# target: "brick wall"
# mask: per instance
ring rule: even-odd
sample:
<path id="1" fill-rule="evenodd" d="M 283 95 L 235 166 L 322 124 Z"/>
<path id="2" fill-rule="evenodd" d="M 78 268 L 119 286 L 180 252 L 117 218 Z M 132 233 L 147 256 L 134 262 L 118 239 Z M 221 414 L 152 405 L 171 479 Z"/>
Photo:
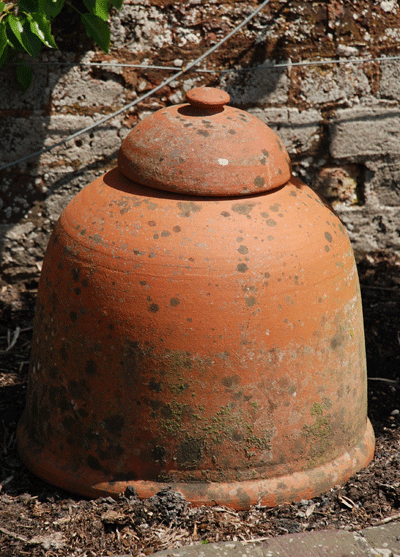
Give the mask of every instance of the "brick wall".
<path id="1" fill-rule="evenodd" d="M 333 58 L 345 61 L 353 58 L 397 55 L 400 36 L 400 6 L 393 0 L 329 0 L 321 1 L 273 0 L 253 21 L 208 58 L 201 67 L 211 69 L 262 66 L 258 71 L 202 74 L 190 72 L 120 116 L 69 143 L 30 161 L 0 172 L 0 243 L 3 279 L 6 283 L 37 278 L 49 234 L 62 209 L 76 192 L 106 170 L 114 166 L 121 141 L 132 127 L 147 114 L 167 105 L 182 102 L 186 91 L 198 85 L 220 86 L 231 94 L 232 104 L 254 114 L 277 131 L 289 151 L 296 174 L 320 192 L 333 204 L 346 226 L 358 258 L 384 250 L 400 252 L 400 61 L 351 63 L 337 65 L 295 66 L 298 61 Z M 30 89 L 23 94 L 17 90 L 11 68 L 2 69 L 0 91 L 0 155 L 2 163 L 9 162 L 61 139 L 123 106 L 162 82 L 171 73 L 163 71 L 62 65 L 68 62 L 116 61 L 122 63 L 143 63 L 181 67 L 210 48 L 255 9 L 260 3 L 249 1 L 217 1 L 125 0 L 122 10 L 112 18 L 112 49 L 108 56 L 95 50 L 90 42 L 74 30 L 74 39 L 64 43 L 61 51 L 44 53 Z M 271 68 L 271 61 L 288 63 L 284 68 Z"/>

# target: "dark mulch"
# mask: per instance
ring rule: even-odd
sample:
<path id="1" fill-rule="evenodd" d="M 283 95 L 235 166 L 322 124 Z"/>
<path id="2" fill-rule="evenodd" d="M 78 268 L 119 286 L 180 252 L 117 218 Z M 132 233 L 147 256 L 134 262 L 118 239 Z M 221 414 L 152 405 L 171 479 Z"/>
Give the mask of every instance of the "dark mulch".
<path id="1" fill-rule="evenodd" d="M 328 493 L 312 500 L 270 509 L 256 506 L 247 511 L 237 512 L 221 507 L 191 509 L 178 493 L 163 492 L 148 500 L 139 501 L 132 490 L 117 501 L 108 498 L 95 501 L 87 501 L 57 489 L 36 478 L 23 467 L 16 453 L 15 440 L 16 425 L 24 405 L 36 287 L 35 281 L 16 287 L 0 286 L 0 350 L 10 349 L 0 357 L 0 556 L 65 556 L 148 555 L 158 550 L 193 543 L 233 540 L 248 540 L 314 529 L 339 528 L 354 530 L 400 518 L 400 261 L 382 255 L 364 260 L 358 265 L 363 297 L 369 381 L 369 415 L 377 437 L 376 455 L 372 463 L 343 486 L 337 486 Z"/>

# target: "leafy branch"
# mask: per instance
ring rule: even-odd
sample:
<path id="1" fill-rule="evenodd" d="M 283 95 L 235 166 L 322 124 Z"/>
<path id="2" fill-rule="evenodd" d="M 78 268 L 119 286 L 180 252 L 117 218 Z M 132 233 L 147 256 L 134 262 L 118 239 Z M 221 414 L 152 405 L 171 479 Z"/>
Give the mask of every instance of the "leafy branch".
<path id="1" fill-rule="evenodd" d="M 83 4 L 87 11 L 83 13 L 69 0 L 14 0 L 7 2 L 0 0 L 0 68 L 8 61 L 13 60 L 18 53 L 25 52 L 33 58 L 37 59 L 43 45 L 48 48 L 58 48 L 51 29 L 51 21 L 58 16 L 66 4 L 79 14 L 84 25 L 86 32 L 104 52 L 108 53 L 110 45 L 110 32 L 107 22 L 111 8 L 121 9 L 123 0 L 83 0 Z M 28 88 L 32 79 L 32 70 L 30 64 L 22 59 L 16 67 L 16 78 L 24 90 Z"/>

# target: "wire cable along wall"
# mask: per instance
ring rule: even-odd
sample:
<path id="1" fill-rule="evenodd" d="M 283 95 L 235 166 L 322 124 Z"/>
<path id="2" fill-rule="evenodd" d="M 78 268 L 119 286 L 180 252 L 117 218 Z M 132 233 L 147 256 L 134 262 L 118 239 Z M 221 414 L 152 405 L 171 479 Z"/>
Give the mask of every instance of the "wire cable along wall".
<path id="1" fill-rule="evenodd" d="M 130 109 L 182 76 L 190 72 L 225 75 L 230 73 L 253 72 L 286 68 L 354 64 L 372 63 L 376 62 L 385 63 L 400 60 L 400 55 L 373 57 L 353 57 L 337 59 L 315 60 L 309 60 L 294 62 L 265 63 L 257 66 L 243 68 L 221 69 L 204 69 L 196 67 L 246 25 L 261 11 L 269 4 L 271 0 L 266 0 L 247 17 L 222 39 L 196 59 L 180 69 L 174 66 L 104 62 L 84 62 L 80 63 L 66 62 L 40 62 L 36 64 L 41 66 L 48 65 L 82 67 L 115 68 L 121 67 L 139 69 L 170 71 L 176 72 L 160 84 L 119 109 L 88 126 L 71 134 L 62 140 L 16 160 L 0 166 L 0 171 L 12 167 L 50 151 L 100 126 Z M 18 63 L 11 63 L 8 65 L 18 65 Z"/>

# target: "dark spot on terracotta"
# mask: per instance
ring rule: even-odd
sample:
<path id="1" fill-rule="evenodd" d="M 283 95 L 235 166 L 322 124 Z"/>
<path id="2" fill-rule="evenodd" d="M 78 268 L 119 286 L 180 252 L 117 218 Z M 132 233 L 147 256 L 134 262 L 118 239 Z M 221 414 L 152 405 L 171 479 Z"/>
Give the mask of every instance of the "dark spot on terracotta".
<path id="1" fill-rule="evenodd" d="M 273 241 L 274 239 L 275 238 L 271 235 L 270 235 L 266 238 L 270 241 Z"/>
<path id="2" fill-rule="evenodd" d="M 237 265 L 237 269 L 238 271 L 243 273 L 247 271 L 248 270 L 248 266 L 246 264 L 242 263 L 241 263 Z"/>
<path id="3" fill-rule="evenodd" d="M 83 279 L 81 282 L 82 286 L 86 288 L 87 286 L 88 288 L 88 283 L 87 279 Z"/>
<path id="4" fill-rule="evenodd" d="M 139 281 L 139 283 L 141 286 L 145 286 L 147 284 L 146 281 Z"/>
<path id="5" fill-rule="evenodd" d="M 269 152 L 265 149 L 261 149 L 263 150 L 261 151 L 263 155 L 265 155 L 267 157 L 269 156 Z"/>
<path id="6" fill-rule="evenodd" d="M 254 180 L 254 185 L 259 188 L 263 187 L 265 184 L 265 179 L 263 177 L 259 176 L 257 176 Z"/>
<path id="7" fill-rule="evenodd" d="M 78 317 L 77 313 L 73 311 L 71 311 L 70 314 L 70 318 L 73 323 L 75 323 L 77 321 Z"/>
<path id="8" fill-rule="evenodd" d="M 166 230 L 163 230 L 161 233 L 161 237 L 168 237 L 170 234 L 170 232 Z"/>
<path id="9" fill-rule="evenodd" d="M 76 295 L 80 295 L 81 293 L 81 289 L 78 287 L 77 286 L 74 290 L 74 291 Z"/>
<path id="10" fill-rule="evenodd" d="M 178 162 L 182 164 L 183 162 L 184 164 L 185 160 L 183 157 L 179 157 L 178 160 Z"/>
<path id="11" fill-rule="evenodd" d="M 82 229 L 79 234 L 79 235 L 84 236 L 86 233 L 86 229 Z"/>
<path id="12" fill-rule="evenodd" d="M 197 133 L 205 137 L 208 137 L 209 136 L 209 132 L 206 130 L 197 130 Z"/>
<path id="13" fill-rule="evenodd" d="M 240 384 L 241 380 L 239 375 L 233 375 L 235 376 L 230 376 L 224 377 L 221 381 L 221 382 L 225 387 L 230 388 L 234 386 L 236 386 Z"/>
<path id="14" fill-rule="evenodd" d="M 71 268 L 71 273 L 72 277 L 75 282 L 79 281 L 80 271 L 80 269 L 77 269 L 73 268 L 72 270 Z"/>
<path id="15" fill-rule="evenodd" d="M 221 216 L 226 217 L 230 217 L 231 215 L 229 212 L 225 211 L 221 212 L 221 214 L 220 212 Z"/>
<path id="16" fill-rule="evenodd" d="M 342 343 L 343 338 L 339 335 L 335 335 L 337 336 L 333 337 L 330 343 L 331 348 L 334 350 L 338 348 Z"/>
<path id="17" fill-rule="evenodd" d="M 153 220 L 149 221 L 148 220 L 148 225 L 152 227 L 156 226 L 156 222 Z"/>
<path id="18" fill-rule="evenodd" d="M 177 233 L 181 231 L 181 227 L 179 226 L 174 226 L 173 229 L 174 232 Z"/>
<path id="19" fill-rule="evenodd" d="M 186 127 L 190 127 L 194 125 L 190 122 L 186 123 L 182 126 Z"/>
<path id="20" fill-rule="evenodd" d="M 237 429 L 233 430 L 231 436 L 233 441 L 238 442 L 243 441 L 243 434 L 241 434 Z"/>
<path id="21" fill-rule="evenodd" d="M 159 235 L 158 234 L 154 234 L 153 237 L 153 239 L 159 239 Z"/>
<path id="22" fill-rule="evenodd" d="M 195 213 L 201 211 L 202 207 L 200 204 L 196 204 L 196 203 L 191 201 L 189 202 L 178 202 L 177 204 L 181 212 L 180 216 L 185 217 L 190 217 L 192 212 Z"/>
<path id="23" fill-rule="evenodd" d="M 157 382 L 154 378 L 151 378 L 148 385 L 150 390 L 154 391 L 155 392 L 162 392 L 163 388 L 162 382 L 160 381 Z"/>
<path id="24" fill-rule="evenodd" d="M 189 437 L 182 442 L 178 448 L 177 455 L 177 460 L 178 464 L 184 468 L 190 469 L 191 468 L 195 468 L 201 460 L 203 456 L 203 452 L 204 442 L 202 439 L 197 439 Z"/>
<path id="25" fill-rule="evenodd" d="M 280 205 L 279 203 L 275 203 L 274 205 L 269 206 L 269 209 L 274 212 L 279 212 L 280 210 Z"/>
<path id="26" fill-rule="evenodd" d="M 117 473 L 113 475 L 111 482 L 127 482 L 136 481 L 137 479 L 137 475 L 135 472 L 129 471 L 131 472 L 123 473 Z"/>
<path id="27" fill-rule="evenodd" d="M 260 163 L 263 165 L 267 164 L 266 163 L 266 157 L 264 157 L 260 159 Z"/>
<path id="28" fill-rule="evenodd" d="M 296 191 L 291 191 L 289 194 L 290 196 L 297 197 L 297 195 Z"/>
<path id="29" fill-rule="evenodd" d="M 102 241 L 102 239 L 100 235 L 96 233 L 95 235 L 94 233 L 93 239 L 96 244 L 100 244 Z"/>
<path id="30" fill-rule="evenodd" d="M 247 203 L 236 203 L 231 207 L 232 211 L 233 211 L 239 214 L 248 215 L 252 210 L 254 206 L 253 204 Z"/>
<path id="31" fill-rule="evenodd" d="M 159 311 L 159 306 L 157 304 L 153 303 L 148 307 L 149 312 L 155 313 Z"/>
<path id="32" fill-rule="evenodd" d="M 249 297 L 245 299 L 246 305 L 249 307 L 251 307 L 256 304 L 256 299 L 253 297 Z"/>
<path id="33" fill-rule="evenodd" d="M 85 367 L 85 371 L 87 375 L 92 376 L 96 374 L 97 372 L 97 365 L 94 360 L 90 359 L 86 361 Z"/>
<path id="34" fill-rule="evenodd" d="M 325 246 L 325 251 L 328 252 L 330 251 L 330 249 L 328 245 Z"/>
<path id="35" fill-rule="evenodd" d="M 229 129 L 228 132 L 229 134 L 234 135 L 236 134 L 236 131 L 233 129 Z"/>
<path id="36" fill-rule="evenodd" d="M 244 255 L 248 253 L 248 248 L 246 246 L 242 245 L 238 248 L 237 252 L 238 251 L 240 254 Z"/>
<path id="37" fill-rule="evenodd" d="M 68 361 L 69 357 L 69 355 L 67 345 L 65 341 L 62 344 L 60 351 L 60 355 L 63 361 L 66 362 Z"/>
<path id="38" fill-rule="evenodd" d="M 91 455 L 89 455 L 86 460 L 87 465 L 93 470 L 99 471 L 102 470 L 102 467 L 99 460 L 95 457 Z"/>
<path id="39" fill-rule="evenodd" d="M 166 450 L 164 447 L 160 446 L 154 446 L 151 453 L 152 455 L 152 459 L 156 462 L 162 462 L 165 460 Z"/>
<path id="40" fill-rule="evenodd" d="M 238 242 L 242 242 L 243 241 L 243 237 L 237 237 L 236 240 Z"/>
<path id="41" fill-rule="evenodd" d="M 278 174 L 281 175 L 282 175 L 282 170 L 280 167 L 278 170 Z"/>
<path id="42" fill-rule="evenodd" d="M 69 381 L 68 386 L 70 393 L 70 394 L 73 399 L 80 399 L 84 398 L 85 394 L 84 391 L 87 391 L 87 387 L 84 381 L 76 382 L 78 381 Z"/>
<path id="43" fill-rule="evenodd" d="M 328 242 L 332 242 L 332 237 L 330 233 L 329 232 L 325 232 L 324 237 L 325 235 L 325 237 Z"/>
<path id="44" fill-rule="evenodd" d="M 130 210 L 130 207 L 124 207 L 124 208 L 120 210 L 120 214 L 122 215 L 126 213 Z"/>
<path id="45" fill-rule="evenodd" d="M 266 222 L 267 225 L 271 227 L 277 226 L 275 225 L 277 224 L 275 220 L 271 219 L 267 219 Z"/>
<path id="46" fill-rule="evenodd" d="M 104 425 L 106 429 L 110 434 L 115 435 L 116 435 L 120 434 L 122 429 L 124 425 L 124 420 L 122 416 L 118 415 L 114 415 L 104 420 Z"/>
<path id="47" fill-rule="evenodd" d="M 192 323 L 192 318 L 187 318 L 187 322 Z"/>

